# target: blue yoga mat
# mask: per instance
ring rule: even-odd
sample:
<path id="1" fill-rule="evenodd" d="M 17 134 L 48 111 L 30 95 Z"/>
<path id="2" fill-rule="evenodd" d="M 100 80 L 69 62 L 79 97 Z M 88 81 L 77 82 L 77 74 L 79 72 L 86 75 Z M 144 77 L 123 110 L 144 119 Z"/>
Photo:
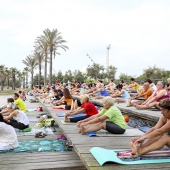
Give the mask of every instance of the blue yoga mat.
<path id="1" fill-rule="evenodd" d="M 151 129 L 151 127 L 145 126 L 140 126 L 142 127 L 138 127 L 138 129 L 145 133 L 149 130 Z"/>
<path id="2" fill-rule="evenodd" d="M 81 113 L 77 114 L 69 116 L 69 117 L 73 117 L 71 118 L 76 117 L 80 117 L 84 115 L 84 113 Z M 57 113 L 58 117 L 64 117 L 65 113 Z"/>
<path id="3" fill-rule="evenodd" d="M 128 161 L 124 160 L 121 159 L 117 157 L 117 154 L 118 150 L 110 150 L 98 147 L 94 147 L 90 149 L 91 154 L 92 154 L 101 166 L 103 166 L 105 163 L 110 162 L 121 164 L 128 164 L 126 165 L 135 164 L 148 164 L 165 163 L 170 163 L 170 157 L 154 158 L 152 157 L 146 158 L 143 160 L 141 160 L 141 157 L 136 158 L 131 160 L 128 159 Z M 121 149 L 120 149 L 121 151 L 123 150 Z"/>
<path id="4" fill-rule="evenodd" d="M 96 132 L 89 132 L 86 134 L 90 137 L 96 136 Z"/>

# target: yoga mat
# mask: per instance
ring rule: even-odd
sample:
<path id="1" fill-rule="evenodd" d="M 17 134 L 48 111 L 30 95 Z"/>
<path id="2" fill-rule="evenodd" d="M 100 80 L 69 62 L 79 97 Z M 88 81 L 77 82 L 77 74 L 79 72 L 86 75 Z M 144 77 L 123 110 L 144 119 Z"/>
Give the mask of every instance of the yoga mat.
<path id="1" fill-rule="evenodd" d="M 52 108 L 53 111 L 60 110 L 64 110 L 66 109 L 58 108 Z"/>
<path id="2" fill-rule="evenodd" d="M 39 119 L 34 116 L 27 116 L 29 121 L 32 122 L 38 122 Z"/>
<path id="3" fill-rule="evenodd" d="M 70 118 L 76 117 L 80 117 L 86 114 L 82 113 L 78 113 L 80 114 L 74 114 L 76 115 L 67 116 Z M 64 117 L 65 115 L 65 113 L 57 113 L 57 116 L 60 117 Z"/>
<path id="4" fill-rule="evenodd" d="M 90 137 L 96 136 L 96 132 L 89 132 L 86 134 Z"/>
<path id="5" fill-rule="evenodd" d="M 17 134 L 17 136 L 35 136 L 35 133 L 41 132 L 41 131 L 47 134 L 48 135 L 52 135 L 53 134 L 53 130 L 47 127 L 48 128 L 32 128 L 30 132 L 24 132 L 20 131 L 17 129 L 15 129 L 15 130 Z"/>
<path id="6" fill-rule="evenodd" d="M 36 111 L 37 108 L 30 108 L 25 111 L 29 112 Z"/>
<path id="7" fill-rule="evenodd" d="M 39 152 L 43 151 L 47 152 L 60 151 L 70 151 L 70 149 L 66 146 L 66 142 L 63 140 L 47 140 L 43 139 L 45 140 L 25 140 L 19 141 L 19 147 L 12 150 L 2 151 L 0 151 L 0 153 L 12 153 L 29 152 Z"/>
<path id="8" fill-rule="evenodd" d="M 105 137 L 111 137 L 118 136 L 122 137 L 127 136 L 133 136 L 131 137 L 136 136 L 140 136 L 144 134 L 143 132 L 136 128 L 132 129 L 126 129 L 125 133 L 123 134 L 112 134 L 107 131 L 102 129 L 101 131 L 94 132 L 90 132 L 86 134 L 90 137 L 92 136 Z"/>
<path id="9" fill-rule="evenodd" d="M 77 123 L 75 122 L 64 122 L 64 120 L 61 120 L 61 122 L 63 125 L 67 125 L 70 124 L 68 125 L 72 124 L 73 125 Z"/>
<path id="10" fill-rule="evenodd" d="M 148 126 L 141 126 L 143 127 L 139 127 L 138 129 L 145 133 L 152 128 Z"/>
<path id="11" fill-rule="evenodd" d="M 129 165 L 136 164 L 147 164 L 164 163 L 170 163 L 170 157 L 155 158 L 151 157 L 149 160 L 149 158 L 141 159 L 143 157 L 138 157 L 137 159 L 127 160 L 123 160 L 117 157 L 117 150 L 110 150 L 98 147 L 94 147 L 90 149 L 90 151 L 91 153 L 101 166 L 103 166 L 105 163 L 110 162 L 121 164 L 125 164 Z"/>

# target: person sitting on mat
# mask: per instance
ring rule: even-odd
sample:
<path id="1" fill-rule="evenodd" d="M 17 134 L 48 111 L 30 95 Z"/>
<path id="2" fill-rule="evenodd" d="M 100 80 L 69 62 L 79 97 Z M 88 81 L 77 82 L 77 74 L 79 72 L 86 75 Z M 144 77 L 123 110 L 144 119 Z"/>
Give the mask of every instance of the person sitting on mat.
<path id="1" fill-rule="evenodd" d="M 9 103 L 14 103 L 14 99 L 12 98 L 8 98 L 7 100 L 7 105 L 4 105 L 5 106 L 1 107 L 0 112 L 2 114 L 7 114 L 8 113 L 8 109 L 7 106 Z"/>
<path id="2" fill-rule="evenodd" d="M 73 98 L 68 89 L 66 88 L 64 88 L 63 91 L 63 97 L 59 100 L 52 104 L 53 109 L 54 108 L 58 108 L 58 109 L 62 108 L 68 110 L 72 109 L 71 108 L 71 106 Z"/>
<path id="3" fill-rule="evenodd" d="M 22 130 L 23 130 L 29 127 L 29 121 L 25 113 L 17 108 L 17 106 L 13 103 L 11 103 L 7 105 L 7 107 L 9 111 L 10 115 L 9 113 L 9 116 L 5 117 L 4 120 L 8 122 L 7 123 L 14 127 L 15 128 Z"/>
<path id="4" fill-rule="evenodd" d="M 99 112 L 98 111 L 93 103 L 89 102 L 89 97 L 86 93 L 85 95 L 81 95 L 80 97 L 81 107 L 78 107 L 78 108 L 66 113 L 65 114 L 65 120 L 63 121 L 68 122 L 77 122 L 81 120 L 83 120 L 90 117 L 91 116 L 95 115 Z M 79 117 L 69 118 L 68 117 L 68 116 L 77 115 L 75 114 L 81 113 L 83 112 L 85 114 Z"/>
<path id="5" fill-rule="evenodd" d="M 162 115 L 156 125 L 148 131 L 143 135 L 139 137 L 135 137 L 131 139 L 130 143 L 130 147 L 131 147 L 133 153 L 137 155 L 135 156 L 140 156 L 146 153 L 153 151 L 158 150 L 166 146 L 170 148 L 170 99 L 164 99 L 166 100 L 162 100 L 159 104 L 159 106 L 161 110 Z"/>
<path id="6" fill-rule="evenodd" d="M 118 103 L 121 102 L 125 103 L 130 97 L 129 93 L 127 92 L 129 91 L 127 91 L 121 88 L 123 88 L 123 85 L 120 84 L 116 86 L 117 90 L 117 92 L 111 95 L 110 96 L 117 99 L 114 100 L 115 104 L 117 101 Z M 117 97 L 121 97 L 122 98 L 117 98 Z"/>
<path id="7" fill-rule="evenodd" d="M 132 106 L 137 104 L 140 105 L 151 96 L 153 92 L 149 87 L 149 82 L 148 84 L 147 82 L 143 84 L 143 90 L 135 95 L 128 99 L 126 103 L 128 107 L 129 106 Z M 140 100 L 138 99 L 141 98 Z"/>
<path id="8" fill-rule="evenodd" d="M 111 133 L 116 134 L 123 134 L 126 130 L 126 123 L 122 114 L 120 110 L 115 106 L 114 105 L 114 101 L 112 97 L 108 96 L 104 98 L 103 99 L 103 106 L 104 108 L 96 115 L 90 117 L 84 120 L 78 122 L 77 125 L 78 130 L 83 134 L 85 134 L 89 132 L 98 131 L 102 129 L 104 129 Z"/>
<path id="9" fill-rule="evenodd" d="M 7 124 L 2 115 L 1 113 L 0 116 L 0 149 L 1 151 L 4 150 L 2 151 L 6 150 L 10 150 L 18 147 L 19 145 L 16 133 L 13 127 L 12 126 Z"/>
<path id="10" fill-rule="evenodd" d="M 18 109 L 24 112 L 26 112 L 26 106 L 24 101 L 20 98 L 18 93 L 14 93 L 13 99 L 14 97 L 14 103 L 17 105 Z"/>
<path id="11" fill-rule="evenodd" d="M 160 101 L 165 99 L 170 98 L 170 95 L 166 89 L 164 89 L 164 83 L 160 81 L 158 81 L 157 84 L 157 90 L 153 92 L 151 96 L 144 102 L 140 105 L 136 105 L 134 106 L 138 109 L 148 109 L 152 107 L 160 108 L 159 107 L 159 103 Z"/>

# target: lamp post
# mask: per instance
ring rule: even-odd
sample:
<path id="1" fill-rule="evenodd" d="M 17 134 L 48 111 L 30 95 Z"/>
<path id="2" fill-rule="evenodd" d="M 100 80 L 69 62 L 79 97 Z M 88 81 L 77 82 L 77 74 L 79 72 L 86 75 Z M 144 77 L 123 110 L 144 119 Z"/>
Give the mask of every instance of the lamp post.
<path id="1" fill-rule="evenodd" d="M 107 51 L 106 60 L 106 68 L 110 67 L 109 66 L 109 52 L 111 45 L 110 43 L 107 47 Z"/>

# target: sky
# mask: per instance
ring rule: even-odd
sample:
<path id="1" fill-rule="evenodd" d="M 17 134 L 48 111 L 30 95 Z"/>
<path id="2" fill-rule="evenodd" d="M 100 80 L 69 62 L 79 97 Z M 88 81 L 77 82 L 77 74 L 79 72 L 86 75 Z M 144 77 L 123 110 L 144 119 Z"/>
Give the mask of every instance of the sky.
<path id="1" fill-rule="evenodd" d="M 136 77 L 142 74 L 144 69 L 155 66 L 169 71 L 170 57 L 170 1 L 168 0 L 83 0 L 31 0 L 27 1 L 19 0 L 0 0 L 1 3 L 0 8 L 0 65 L 4 65 L 7 67 L 15 67 L 19 70 L 23 70 L 25 66 L 22 62 L 27 56 L 32 54 L 34 50 L 34 42 L 37 37 L 43 34 L 43 30 L 47 28 L 51 29 L 57 29 L 61 34 L 66 43 L 69 48 L 66 52 L 60 48 L 59 53 L 62 55 L 57 55 L 53 62 L 54 73 L 61 71 L 64 73 L 68 70 L 74 71 L 75 70 L 85 71 L 86 68 L 93 63 L 87 54 L 91 57 L 94 62 L 106 67 L 106 60 L 108 52 L 107 49 L 110 43 L 109 56 L 109 65 L 114 65 L 117 69 L 116 77 L 123 73 Z"/>

